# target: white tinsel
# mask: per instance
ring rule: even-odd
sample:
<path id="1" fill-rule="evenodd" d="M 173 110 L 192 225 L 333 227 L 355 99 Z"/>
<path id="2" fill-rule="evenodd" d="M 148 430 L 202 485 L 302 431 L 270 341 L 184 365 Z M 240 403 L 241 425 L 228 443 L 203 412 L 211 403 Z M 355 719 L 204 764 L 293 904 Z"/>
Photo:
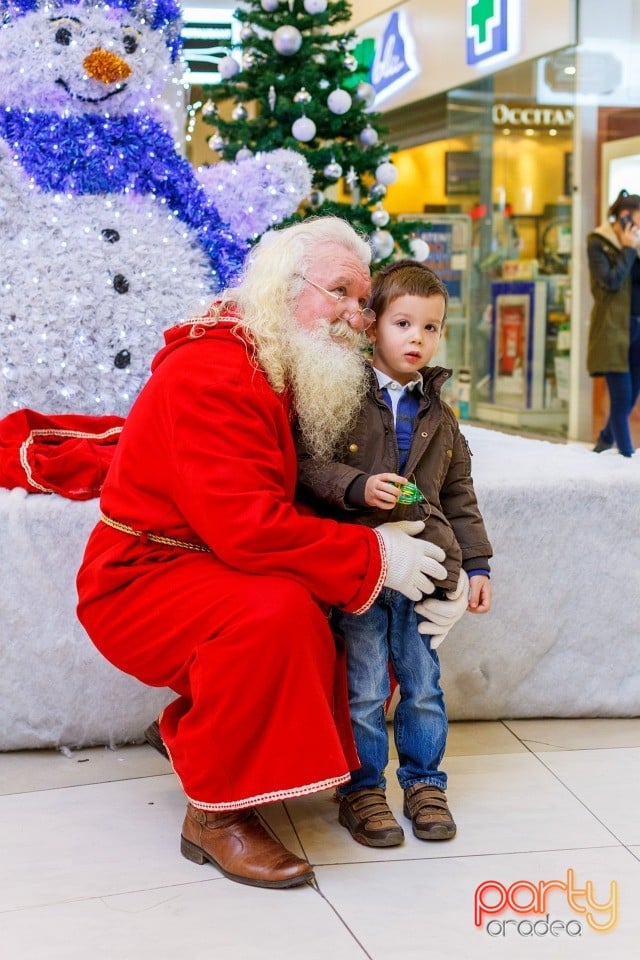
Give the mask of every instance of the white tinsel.
<path id="1" fill-rule="evenodd" d="M 289 149 L 281 149 L 240 160 L 235 164 L 224 162 L 197 169 L 197 176 L 209 194 L 213 196 L 220 214 L 238 236 L 245 239 L 256 237 L 294 211 L 298 204 L 308 196 L 311 190 L 312 172 L 306 160 L 301 154 Z"/>

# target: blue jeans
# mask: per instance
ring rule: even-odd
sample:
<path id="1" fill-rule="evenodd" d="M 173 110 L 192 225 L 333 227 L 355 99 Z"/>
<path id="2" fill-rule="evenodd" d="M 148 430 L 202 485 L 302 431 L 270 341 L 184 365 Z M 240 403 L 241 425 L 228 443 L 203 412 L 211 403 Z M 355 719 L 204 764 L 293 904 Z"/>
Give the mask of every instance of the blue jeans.
<path id="1" fill-rule="evenodd" d="M 430 637 L 417 631 L 419 619 L 414 610 L 414 603 L 396 591 L 385 588 L 371 608 L 363 616 L 334 611 L 332 622 L 336 633 L 345 638 L 347 653 L 347 667 L 351 720 L 361 767 L 352 773 L 351 781 L 338 790 L 341 795 L 367 788 L 387 786 L 383 772 L 388 762 L 388 737 L 383 704 L 390 693 L 389 660 L 399 684 L 400 698 L 394 717 L 394 736 L 399 758 L 398 780 L 403 790 L 417 783 L 428 783 L 446 789 L 447 776 L 439 768 L 445 749 L 448 726 L 443 693 L 440 687 L 440 665 L 436 652 L 430 649 Z"/>
<path id="2" fill-rule="evenodd" d="M 629 371 L 625 372 L 605 374 L 610 400 L 610 410 L 608 419 L 600 434 L 600 440 L 610 445 L 615 443 L 620 453 L 630 457 L 634 452 L 629 426 L 629 418 L 640 392 L 640 317 L 635 316 L 630 321 Z"/>

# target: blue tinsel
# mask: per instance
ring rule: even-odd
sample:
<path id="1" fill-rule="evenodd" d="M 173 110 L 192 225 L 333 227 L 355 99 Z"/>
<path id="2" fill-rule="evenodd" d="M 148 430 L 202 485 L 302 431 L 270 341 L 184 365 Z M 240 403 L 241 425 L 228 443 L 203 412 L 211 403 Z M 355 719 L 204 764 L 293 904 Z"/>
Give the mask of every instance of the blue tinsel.
<path id="1" fill-rule="evenodd" d="M 16 160 L 42 191 L 78 194 L 96 194 L 133 192 L 137 194 L 152 194 L 165 201 L 176 216 L 194 230 L 202 246 L 214 264 L 223 286 L 235 280 L 248 249 L 222 221 L 214 206 L 196 180 L 189 162 L 176 153 L 173 138 L 151 117 L 126 116 L 108 118 L 92 115 L 62 117 L 54 113 L 7 108 L 0 111 L 0 134 L 9 145 Z"/>

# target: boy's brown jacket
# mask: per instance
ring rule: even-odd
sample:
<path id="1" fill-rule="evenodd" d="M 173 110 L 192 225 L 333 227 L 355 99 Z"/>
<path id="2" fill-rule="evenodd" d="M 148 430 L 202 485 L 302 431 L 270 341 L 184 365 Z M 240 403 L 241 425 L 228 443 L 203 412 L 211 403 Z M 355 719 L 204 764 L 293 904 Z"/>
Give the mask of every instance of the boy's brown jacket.
<path id="1" fill-rule="evenodd" d="M 399 472 L 399 455 L 392 412 L 382 397 L 374 370 L 369 367 L 367 371 L 367 392 L 360 414 L 334 461 L 325 464 L 306 456 L 299 443 L 299 499 L 311 506 L 322 515 L 375 527 L 383 523 L 409 519 L 425 519 L 425 528 L 420 537 L 435 543 L 445 551 L 448 578 L 436 584 L 448 591 L 457 585 L 461 564 L 466 570 L 487 568 L 492 550 L 477 502 L 471 475 L 471 452 L 452 410 L 440 397 L 441 389 L 451 372 L 441 367 L 427 367 L 422 370 L 424 391 L 416 418 L 407 463 L 402 474 L 416 484 L 426 499 L 423 503 L 397 506 L 391 511 L 367 507 L 364 501 L 364 487 L 369 475 L 385 472 Z"/>

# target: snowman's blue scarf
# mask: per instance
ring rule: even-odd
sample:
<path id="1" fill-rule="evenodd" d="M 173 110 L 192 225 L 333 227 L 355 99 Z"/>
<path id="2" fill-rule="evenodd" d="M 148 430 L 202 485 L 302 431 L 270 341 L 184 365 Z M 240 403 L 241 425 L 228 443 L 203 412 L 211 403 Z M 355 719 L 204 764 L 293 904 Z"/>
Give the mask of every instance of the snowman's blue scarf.
<path id="1" fill-rule="evenodd" d="M 8 143 L 15 158 L 40 189 L 46 192 L 101 195 L 129 191 L 138 194 L 153 194 L 196 232 L 199 241 L 211 260 L 221 286 L 226 286 L 236 278 L 246 253 L 247 248 L 220 219 L 215 207 L 196 180 L 190 164 L 176 153 L 173 138 L 150 116 L 115 116 L 87 115 L 64 117 L 48 112 L 32 112 L 0 106 L 0 136 Z"/>

